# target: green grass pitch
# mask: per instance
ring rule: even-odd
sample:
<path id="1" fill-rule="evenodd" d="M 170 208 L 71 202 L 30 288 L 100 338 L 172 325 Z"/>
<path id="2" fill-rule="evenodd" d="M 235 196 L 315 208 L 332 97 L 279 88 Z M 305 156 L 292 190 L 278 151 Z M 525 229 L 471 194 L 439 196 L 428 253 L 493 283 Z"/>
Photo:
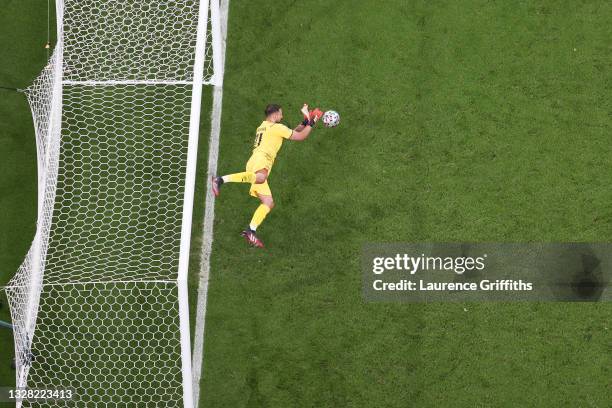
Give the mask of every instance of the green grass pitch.
<path id="1" fill-rule="evenodd" d="M 269 180 L 277 205 L 259 231 L 268 248 L 259 252 L 246 247 L 239 235 L 257 206 L 246 186 L 228 185 L 217 200 L 201 401 L 201 407 L 525 407 L 607 407 L 610 403 L 612 368 L 612 311 L 609 304 L 534 303 L 517 304 L 370 304 L 361 299 L 360 249 L 365 242 L 440 241 L 521 242 L 610 241 L 612 236 L 612 140 L 612 4 L 603 0 L 583 1 L 346 1 L 254 2 L 230 1 L 230 9 L 219 168 L 220 173 L 242 171 L 265 103 L 283 103 L 288 124 L 296 124 L 303 101 L 339 112 L 343 120 L 337 129 L 317 128 L 305 143 L 285 142 Z M 36 171 L 34 136 L 29 109 L 23 95 L 0 89 L 0 198 L 0 284 L 5 284 L 19 265 L 33 237 L 36 207 Z M 0 86 L 25 88 L 45 65 L 46 3 L 29 0 L 9 2 L 0 14 Z M 210 91 L 204 94 L 194 226 L 190 302 L 195 302 L 207 151 Z M 13 350 L 10 332 L 0 329 L 0 385 L 12 385 L 14 373 L 8 367 Z M 0 319 L 8 319 L 7 308 L 1 308 Z"/>

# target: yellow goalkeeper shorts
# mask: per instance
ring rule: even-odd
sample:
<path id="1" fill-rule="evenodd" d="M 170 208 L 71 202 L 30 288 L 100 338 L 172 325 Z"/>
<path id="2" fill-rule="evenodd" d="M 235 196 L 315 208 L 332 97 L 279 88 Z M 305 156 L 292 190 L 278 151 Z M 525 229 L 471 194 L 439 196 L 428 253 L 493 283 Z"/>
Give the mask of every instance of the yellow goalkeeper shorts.
<path id="1" fill-rule="evenodd" d="M 268 159 L 269 158 L 262 154 L 253 154 L 246 164 L 246 171 L 251 172 L 256 172 L 263 169 L 268 169 L 268 178 L 272 169 L 273 161 Z M 256 197 L 259 195 L 272 196 L 272 193 L 267 180 L 263 183 L 260 184 L 252 183 L 249 192 L 251 196 Z"/>

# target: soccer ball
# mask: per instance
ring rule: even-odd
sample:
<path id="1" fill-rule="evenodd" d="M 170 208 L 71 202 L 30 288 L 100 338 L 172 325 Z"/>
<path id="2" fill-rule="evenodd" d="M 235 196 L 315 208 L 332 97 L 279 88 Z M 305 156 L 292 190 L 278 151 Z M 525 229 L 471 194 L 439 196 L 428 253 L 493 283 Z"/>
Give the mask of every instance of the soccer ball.
<path id="1" fill-rule="evenodd" d="M 330 127 L 335 127 L 339 124 L 340 120 L 340 116 L 339 115 L 336 111 L 331 110 L 327 111 L 326 111 L 322 117 L 323 124 L 327 127 L 332 128 Z"/>

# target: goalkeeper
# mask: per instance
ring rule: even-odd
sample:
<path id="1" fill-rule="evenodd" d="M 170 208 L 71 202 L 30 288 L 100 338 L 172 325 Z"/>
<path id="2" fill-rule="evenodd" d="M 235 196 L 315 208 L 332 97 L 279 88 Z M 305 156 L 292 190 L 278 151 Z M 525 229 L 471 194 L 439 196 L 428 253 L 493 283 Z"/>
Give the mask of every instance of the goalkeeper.
<path id="1" fill-rule="evenodd" d="M 305 120 L 293 130 L 280 123 L 283 118 L 283 114 L 281 106 L 274 104 L 269 104 L 265 110 L 266 118 L 257 129 L 252 154 L 246 165 L 246 171 L 212 178 L 212 190 L 215 196 L 219 196 L 221 186 L 225 183 L 234 182 L 251 184 L 250 194 L 262 202 L 256 210 L 248 227 L 241 234 L 249 244 L 260 248 L 264 246 L 262 242 L 256 235 L 256 230 L 274 206 L 272 194 L 268 183 L 268 179 L 277 154 L 281 147 L 284 139 L 299 141 L 305 140 L 311 132 L 312 128 L 323 114 L 318 107 L 310 112 L 306 103 L 301 110 Z"/>

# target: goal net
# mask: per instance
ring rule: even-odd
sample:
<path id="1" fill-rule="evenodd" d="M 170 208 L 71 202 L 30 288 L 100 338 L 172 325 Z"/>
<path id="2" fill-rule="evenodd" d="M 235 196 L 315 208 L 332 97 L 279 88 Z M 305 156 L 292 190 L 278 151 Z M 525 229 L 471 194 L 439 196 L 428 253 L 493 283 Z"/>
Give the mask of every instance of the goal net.
<path id="1" fill-rule="evenodd" d="M 6 288 L 14 329 L 17 387 L 33 389 L 71 389 L 72 400 L 22 400 L 17 406 L 123 407 L 172 406 L 194 407 L 191 384 L 191 359 L 187 286 L 187 273 L 202 84 L 219 84 L 219 0 L 56 0 L 58 40 L 47 66 L 26 92 L 35 125 L 38 165 L 38 217 L 36 235 L 21 267 Z"/>

